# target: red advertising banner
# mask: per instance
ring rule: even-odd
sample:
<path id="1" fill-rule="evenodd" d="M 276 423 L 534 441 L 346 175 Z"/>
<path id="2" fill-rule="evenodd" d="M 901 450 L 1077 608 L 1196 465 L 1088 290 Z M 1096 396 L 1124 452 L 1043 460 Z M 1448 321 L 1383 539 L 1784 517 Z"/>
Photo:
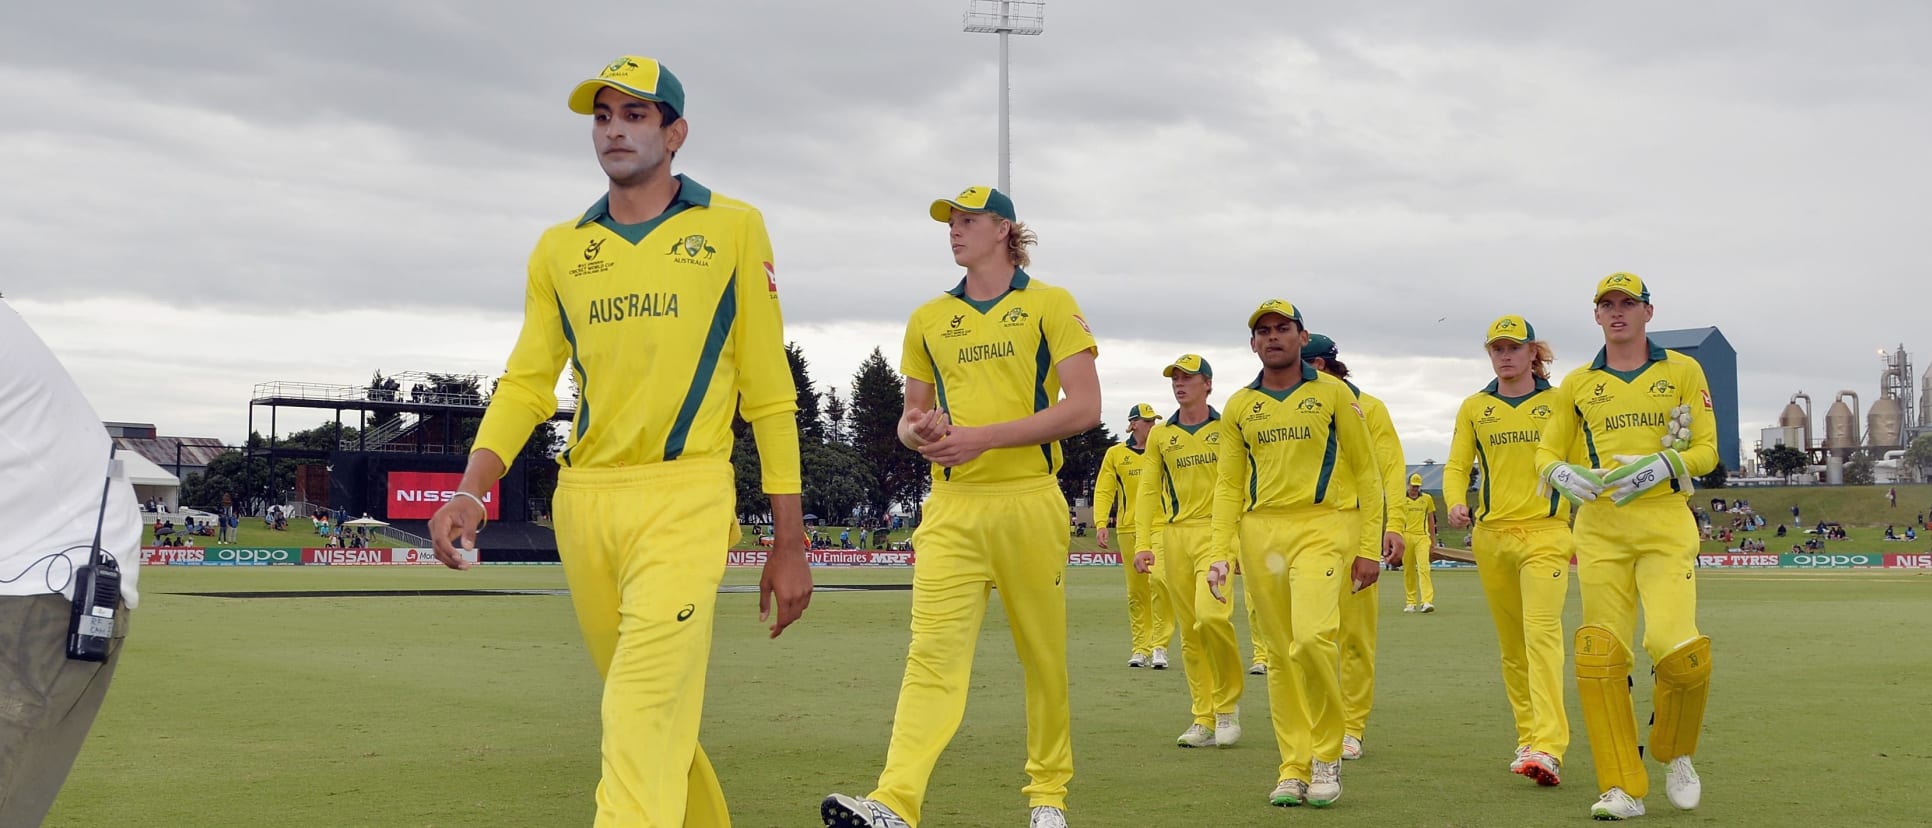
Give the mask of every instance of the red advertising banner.
<path id="1" fill-rule="evenodd" d="M 1775 568 L 1780 567 L 1780 559 L 1778 554 L 1728 553 L 1720 554 L 1698 554 L 1696 563 L 1697 567 L 1716 568 L 1754 567 Z"/>
<path id="2" fill-rule="evenodd" d="M 356 566 L 385 565 L 440 565 L 432 549 L 424 548 L 367 549 L 357 548 L 308 548 L 302 550 L 301 556 L 303 564 L 316 565 Z M 478 562 L 478 552 L 474 550 L 459 550 L 465 559 L 472 563 Z"/>
<path id="3" fill-rule="evenodd" d="M 390 472 L 388 478 L 387 519 L 429 519 L 444 503 L 453 498 L 463 475 L 458 473 L 421 472 Z M 488 518 L 495 521 L 499 515 L 500 485 L 493 483 L 491 489 L 483 497 Z"/>
<path id="4" fill-rule="evenodd" d="M 1932 554 L 1905 554 L 1889 553 L 1884 556 L 1884 567 L 1888 569 L 1898 568 L 1903 569 L 1932 569 Z"/>

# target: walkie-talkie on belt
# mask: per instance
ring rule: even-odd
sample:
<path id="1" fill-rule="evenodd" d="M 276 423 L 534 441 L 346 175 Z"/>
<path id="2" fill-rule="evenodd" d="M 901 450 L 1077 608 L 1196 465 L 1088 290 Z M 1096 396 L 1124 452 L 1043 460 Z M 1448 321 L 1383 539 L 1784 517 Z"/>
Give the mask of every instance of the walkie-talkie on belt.
<path id="1" fill-rule="evenodd" d="M 110 446 L 109 470 L 104 482 L 102 501 L 88 563 L 76 568 L 73 583 L 73 601 L 65 655 L 70 659 L 97 662 L 107 661 L 119 604 L 121 574 L 114 558 L 106 554 L 101 546 L 105 513 L 117 462 L 115 458 L 116 446 Z"/>

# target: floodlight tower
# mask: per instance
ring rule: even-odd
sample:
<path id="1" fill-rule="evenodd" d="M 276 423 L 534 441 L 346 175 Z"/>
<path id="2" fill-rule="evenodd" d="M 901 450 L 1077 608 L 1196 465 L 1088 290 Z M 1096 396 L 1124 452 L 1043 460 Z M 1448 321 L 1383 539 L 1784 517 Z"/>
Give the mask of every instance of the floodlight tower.
<path id="1" fill-rule="evenodd" d="M 1008 76 L 1009 58 L 1009 35 L 1041 35 L 1044 30 L 1044 0 L 968 0 L 968 8 L 964 15 L 964 31 L 971 33 L 994 33 L 999 35 L 1000 53 L 999 57 L 998 188 L 1010 196 L 1010 148 L 1009 125 L 1010 113 Z"/>

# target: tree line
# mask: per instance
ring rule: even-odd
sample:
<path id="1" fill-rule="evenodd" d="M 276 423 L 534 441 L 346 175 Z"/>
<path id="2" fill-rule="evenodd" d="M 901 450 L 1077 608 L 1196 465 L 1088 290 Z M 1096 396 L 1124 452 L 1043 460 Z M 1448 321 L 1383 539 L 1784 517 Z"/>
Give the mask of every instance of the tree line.
<path id="1" fill-rule="evenodd" d="M 798 394 L 797 422 L 800 440 L 803 509 L 828 524 L 880 523 L 893 513 L 910 513 L 925 496 L 930 485 L 929 466 L 919 454 L 901 445 L 896 428 L 903 409 L 903 379 L 878 347 L 873 349 L 851 378 L 847 391 L 815 383 L 802 348 L 791 342 L 786 352 Z M 268 438 L 251 432 L 245 450 L 232 447 L 183 481 L 181 503 L 192 508 L 218 512 L 225 496 L 250 511 L 293 490 L 297 465 L 324 463 L 323 459 L 278 458 L 272 466 L 258 455 L 268 446 Z M 1065 461 L 1058 477 L 1069 502 L 1088 496 L 1102 457 L 1116 439 L 1104 424 L 1062 443 Z M 737 482 L 739 519 L 755 523 L 769 515 L 769 502 L 761 489 L 760 465 L 750 424 L 735 420 L 733 460 Z M 562 431 L 548 422 L 534 432 L 517 459 L 527 467 L 529 497 L 547 502 L 555 490 L 555 463 L 529 461 L 553 460 L 565 446 Z M 328 453 L 359 435 L 356 427 L 328 422 L 276 438 L 277 447 Z M 485 405 L 495 388 L 484 391 L 473 378 L 432 374 L 431 387 L 409 389 L 411 398 L 421 392 L 463 396 Z M 370 400 L 401 401 L 406 397 L 396 380 L 377 371 L 369 383 Z M 468 451 L 481 418 L 464 416 L 450 422 L 451 441 Z M 392 412 L 371 412 L 365 423 L 372 432 L 398 416 Z M 415 428 L 433 428 L 433 420 L 425 420 Z M 432 429 L 439 442 L 441 428 Z"/>

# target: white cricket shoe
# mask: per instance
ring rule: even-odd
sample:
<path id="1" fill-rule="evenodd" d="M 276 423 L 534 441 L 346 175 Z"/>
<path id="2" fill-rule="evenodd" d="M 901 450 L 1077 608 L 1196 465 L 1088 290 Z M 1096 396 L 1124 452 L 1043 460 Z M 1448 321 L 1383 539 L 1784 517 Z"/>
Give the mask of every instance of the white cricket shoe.
<path id="1" fill-rule="evenodd" d="M 1341 760 L 1360 760 L 1363 755 L 1363 744 L 1360 738 L 1350 735 L 1345 735 L 1342 742 Z"/>
<path id="2" fill-rule="evenodd" d="M 1266 663 L 1259 661 L 1254 661 L 1246 672 L 1250 675 L 1265 675 L 1268 671 L 1268 667 Z"/>
<path id="3" fill-rule="evenodd" d="M 1232 746 L 1237 742 L 1241 734 L 1237 707 L 1236 711 L 1225 714 L 1216 714 L 1213 735 L 1213 744 L 1222 747 Z"/>
<path id="4" fill-rule="evenodd" d="M 1031 811 L 1029 828 L 1069 828 L 1062 809 L 1051 806 L 1036 806 Z"/>
<path id="5" fill-rule="evenodd" d="M 1592 819 L 1610 821 L 1626 819 L 1643 816 L 1645 812 L 1642 801 L 1631 797 L 1619 787 L 1614 787 L 1602 795 L 1598 801 L 1590 807 Z"/>
<path id="6" fill-rule="evenodd" d="M 1168 666 L 1168 659 L 1166 647 L 1155 647 L 1152 652 L 1150 663 L 1151 668 L 1155 670 L 1165 670 Z"/>
<path id="7" fill-rule="evenodd" d="M 841 794 L 832 794 L 823 800 L 821 806 L 821 817 L 826 828 L 910 828 L 910 824 L 882 803 L 868 799 L 852 797 Z"/>
<path id="8" fill-rule="evenodd" d="M 1531 747 L 1527 745 L 1520 745 L 1515 751 L 1513 760 L 1509 767 L 1511 773 L 1521 775 L 1524 763 L 1528 755 L 1531 751 Z"/>
<path id="9" fill-rule="evenodd" d="M 1524 756 L 1518 773 L 1534 780 L 1539 786 L 1553 787 L 1560 785 L 1560 761 L 1550 754 L 1539 751 L 1531 751 Z"/>
<path id="10" fill-rule="evenodd" d="M 1311 783 L 1308 790 L 1307 804 L 1317 808 L 1327 807 L 1335 803 L 1342 796 L 1342 787 L 1339 779 L 1340 761 L 1324 762 L 1317 760 L 1311 764 Z"/>
<path id="11" fill-rule="evenodd" d="M 1402 611 L 1405 613 L 1413 613 L 1417 611 L 1419 605 L 1413 604 L 1405 604 L 1405 605 Z"/>
<path id="12" fill-rule="evenodd" d="M 1425 602 L 1418 607 L 1418 612 L 1423 613 L 1433 613 L 1435 610 L 1434 604 Z"/>
<path id="13" fill-rule="evenodd" d="M 1669 763 L 1666 779 L 1666 795 L 1671 804 L 1680 809 L 1688 810 L 1696 808 L 1701 799 L 1701 781 L 1693 766 L 1689 756 L 1681 756 Z"/>
<path id="14" fill-rule="evenodd" d="M 1308 784 L 1300 779 L 1285 779 L 1280 781 L 1270 794 L 1270 804 L 1277 807 L 1293 807 L 1301 805 L 1305 802 L 1308 791 Z"/>
<path id="15" fill-rule="evenodd" d="M 1192 748 L 1211 747 L 1216 745 L 1215 731 L 1197 722 L 1190 725 L 1188 729 L 1177 738 L 1177 745 L 1184 748 Z"/>
<path id="16" fill-rule="evenodd" d="M 1132 653 L 1126 665 L 1131 668 L 1141 668 L 1145 666 L 1147 662 L 1147 658 L 1145 654 L 1137 651 Z"/>

